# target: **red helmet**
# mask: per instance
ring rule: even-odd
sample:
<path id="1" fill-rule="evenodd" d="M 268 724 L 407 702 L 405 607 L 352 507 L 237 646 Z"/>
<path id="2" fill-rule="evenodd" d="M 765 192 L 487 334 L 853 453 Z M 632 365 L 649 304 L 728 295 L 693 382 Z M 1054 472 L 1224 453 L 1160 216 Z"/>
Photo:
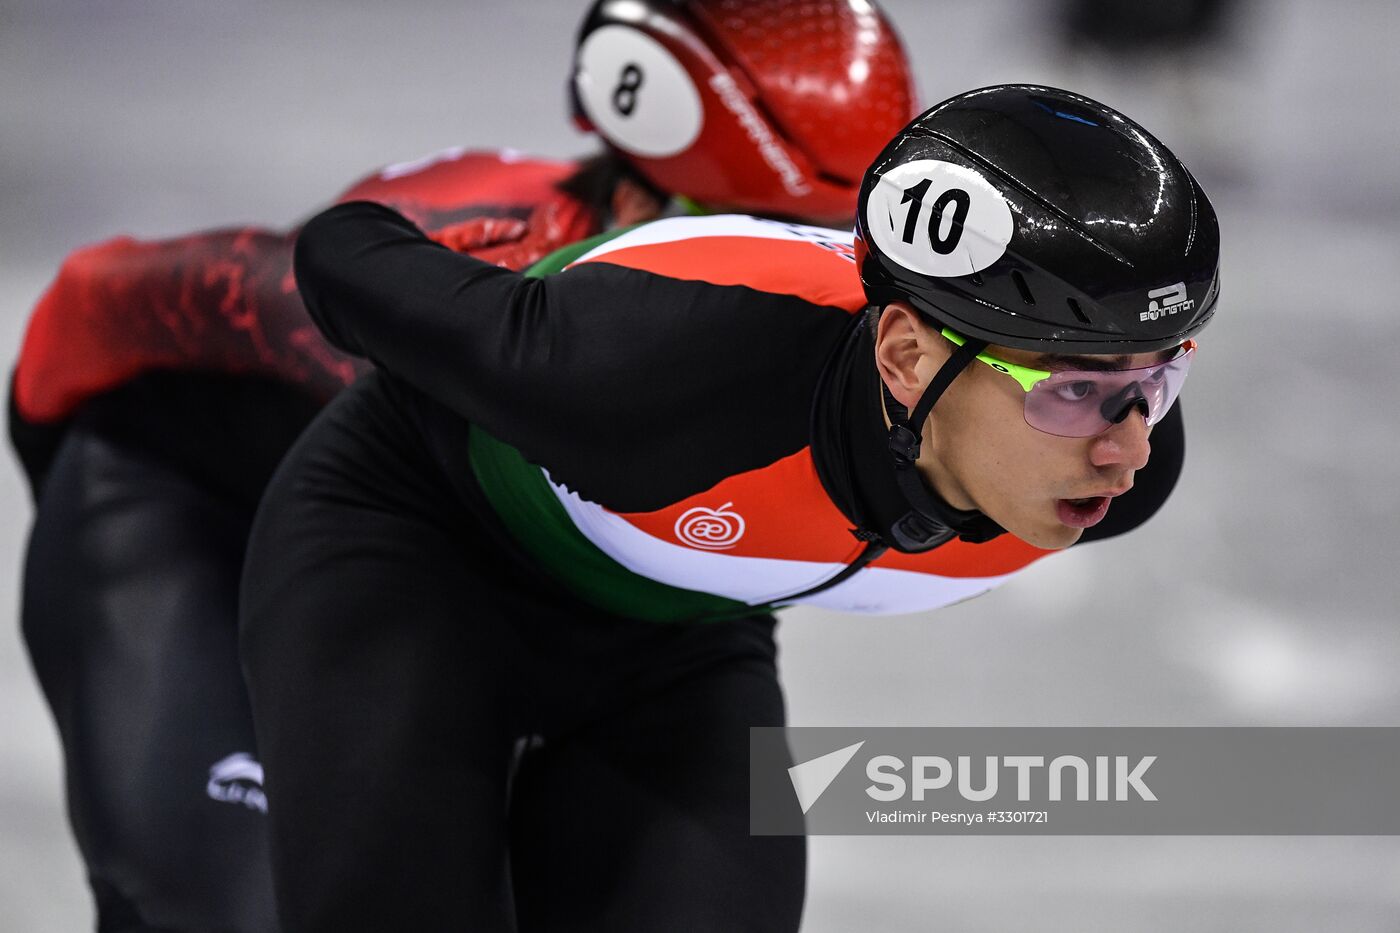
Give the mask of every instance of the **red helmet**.
<path id="1" fill-rule="evenodd" d="M 577 42 L 572 88 L 575 121 L 598 134 L 655 186 L 710 206 L 846 224 L 853 218 L 862 174 L 881 149 L 914 115 L 915 94 L 908 64 L 896 32 L 870 0 L 598 0 L 586 18 Z"/>

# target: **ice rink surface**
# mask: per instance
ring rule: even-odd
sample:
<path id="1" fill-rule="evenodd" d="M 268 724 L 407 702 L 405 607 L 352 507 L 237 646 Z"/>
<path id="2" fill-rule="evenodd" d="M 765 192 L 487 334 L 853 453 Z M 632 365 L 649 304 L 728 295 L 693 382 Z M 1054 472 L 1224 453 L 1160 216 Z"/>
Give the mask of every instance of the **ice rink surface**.
<path id="1" fill-rule="evenodd" d="M 931 616 L 872 619 L 793 611 L 782 629 L 783 664 L 794 725 L 1400 725 L 1400 413 L 1400 230 L 1399 7 L 1391 0 L 1262 0 L 1241 6 L 1235 45 L 1176 58 L 1110 62 L 1057 45 L 1045 4 L 1010 0 L 887 0 L 914 59 L 926 103 L 983 84 L 1030 80 L 1079 90 L 1130 113 L 1179 152 L 1217 202 L 1225 240 L 1224 298 L 1184 396 L 1190 442 L 1185 475 L 1168 509 L 1132 537 L 1050 559 L 996 594 Z M 121 232 L 154 238 L 218 224 L 292 225 L 369 169 L 457 144 L 570 156 L 593 147 L 565 121 L 563 83 L 582 0 L 446 3 L 0 0 L 0 352 L 13 361 L 29 310 L 67 250 Z M 1389 838 L 948 838 L 814 838 L 806 930 L 1109 931 L 1120 933 L 1257 930 L 1392 933 L 1400 929 L 1400 840 Z M 91 907 L 62 810 L 59 750 L 16 632 L 17 581 L 30 507 L 17 467 L 7 457 L 0 469 L 0 931 L 50 933 L 91 928 Z"/>

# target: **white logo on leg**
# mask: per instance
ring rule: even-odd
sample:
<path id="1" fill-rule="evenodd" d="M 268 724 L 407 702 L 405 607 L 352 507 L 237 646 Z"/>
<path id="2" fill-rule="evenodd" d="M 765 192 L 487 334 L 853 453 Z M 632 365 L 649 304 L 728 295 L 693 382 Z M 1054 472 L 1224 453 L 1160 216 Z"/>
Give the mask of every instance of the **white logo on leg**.
<path id="1" fill-rule="evenodd" d="M 267 813 L 267 801 L 263 788 L 263 767 L 247 753 L 239 752 L 225 757 L 211 766 L 209 780 L 206 786 L 207 796 L 216 801 L 241 804 L 263 813 Z"/>

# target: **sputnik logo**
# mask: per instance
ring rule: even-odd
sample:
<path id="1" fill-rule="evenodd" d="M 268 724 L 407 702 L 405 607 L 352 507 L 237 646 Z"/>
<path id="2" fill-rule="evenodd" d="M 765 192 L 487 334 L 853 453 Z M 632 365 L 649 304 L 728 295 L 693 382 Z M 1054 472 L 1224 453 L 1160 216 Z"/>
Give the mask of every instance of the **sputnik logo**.
<path id="1" fill-rule="evenodd" d="M 727 502 L 717 509 L 698 507 L 687 510 L 676 521 L 674 533 L 680 541 L 692 547 L 709 550 L 720 550 L 732 548 L 744 534 L 746 524 L 741 516 L 728 510 L 733 502 Z"/>
<path id="2" fill-rule="evenodd" d="M 807 813 L 834 781 L 865 742 L 857 743 L 790 767 L 788 773 L 803 813 Z"/>

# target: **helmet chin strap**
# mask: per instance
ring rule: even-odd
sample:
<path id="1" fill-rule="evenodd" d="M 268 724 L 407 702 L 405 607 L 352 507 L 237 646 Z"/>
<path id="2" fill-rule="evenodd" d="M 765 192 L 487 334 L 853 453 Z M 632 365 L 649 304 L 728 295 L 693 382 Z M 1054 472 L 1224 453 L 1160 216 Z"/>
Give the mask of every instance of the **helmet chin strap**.
<path id="1" fill-rule="evenodd" d="M 987 346 L 987 342 L 969 338 L 941 366 L 910 413 L 895 399 L 882 379 L 881 384 L 886 413 L 890 420 L 889 443 L 897 484 L 912 510 L 892 525 L 891 533 L 900 549 L 908 551 L 928 550 L 956 536 L 973 543 L 985 542 L 1005 531 L 981 512 L 955 510 L 928 488 L 919 475 L 916 464 L 920 453 L 923 425 L 935 404 L 952 382 Z"/>

